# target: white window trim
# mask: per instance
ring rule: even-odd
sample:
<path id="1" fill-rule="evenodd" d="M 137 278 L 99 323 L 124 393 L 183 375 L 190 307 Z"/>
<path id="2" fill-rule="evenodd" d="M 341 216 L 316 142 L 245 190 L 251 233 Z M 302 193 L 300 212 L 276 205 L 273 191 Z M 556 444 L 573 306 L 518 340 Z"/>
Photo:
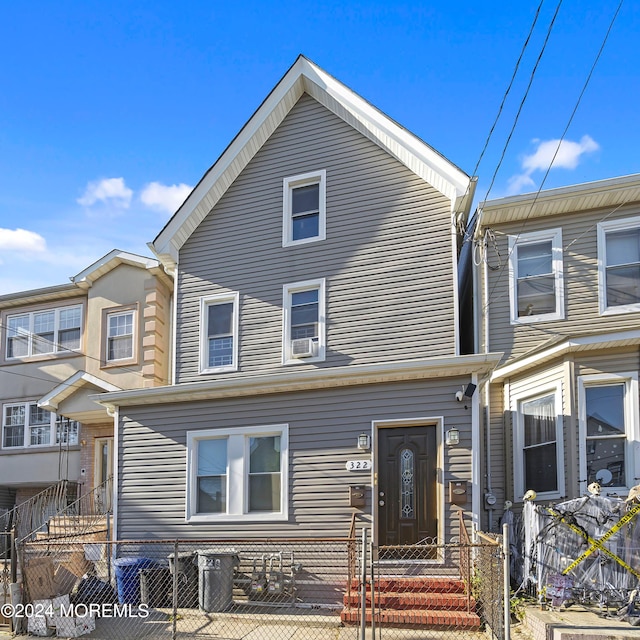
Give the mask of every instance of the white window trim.
<path id="1" fill-rule="evenodd" d="M 200 303 L 200 374 L 209 374 L 236 371 L 238 370 L 239 319 L 239 292 L 225 293 L 202 297 Z M 208 367 L 208 329 L 207 325 L 208 321 L 208 306 L 228 303 L 233 303 L 232 332 L 233 330 L 233 345 L 232 364 L 218 367 Z"/>
<path id="2" fill-rule="evenodd" d="M 525 487 L 524 468 L 524 422 L 520 407 L 522 403 L 544 397 L 553 394 L 556 414 L 556 459 L 558 487 L 556 491 L 542 492 L 537 493 L 538 498 L 543 500 L 563 498 L 565 494 L 564 438 L 563 429 L 562 392 L 562 384 L 560 380 L 554 383 L 536 388 L 535 393 L 530 390 L 513 396 L 511 403 L 511 412 L 515 417 L 513 433 L 514 437 L 514 484 L 516 501 L 522 501 L 524 494 L 530 487 Z"/>
<path id="3" fill-rule="evenodd" d="M 562 238 L 562 231 L 560 228 L 527 233 L 516 236 L 509 236 L 509 292 L 511 324 L 515 325 L 557 320 L 563 320 L 565 316 Z M 517 257 L 518 247 L 529 244 L 543 242 L 548 240 L 552 241 L 552 267 L 554 275 L 554 288 L 556 304 L 555 312 L 551 313 L 519 317 L 518 312 L 517 282 L 518 275 L 517 270 Z"/>
<path id="4" fill-rule="evenodd" d="M 107 365 L 115 363 L 127 362 L 135 359 L 136 352 L 137 336 L 136 328 L 137 326 L 137 317 L 135 309 L 128 308 L 123 310 L 109 311 L 106 313 L 105 358 L 105 362 Z M 122 358 L 109 359 L 109 342 L 111 337 L 109 333 L 110 331 L 110 319 L 117 317 L 124 316 L 127 315 L 132 315 L 131 344 L 131 354 Z"/>
<path id="5" fill-rule="evenodd" d="M 35 358 L 43 358 L 66 354 L 76 353 L 81 347 L 83 334 L 83 307 L 79 304 L 59 307 L 44 308 L 26 312 L 20 312 L 7 314 L 4 323 L 6 328 L 5 337 L 5 358 L 7 361 L 20 360 Z M 33 329 L 35 315 L 54 311 L 54 334 L 53 351 L 42 353 L 33 353 L 33 346 L 35 333 Z M 79 345 L 77 349 L 65 349 L 60 347 L 59 338 L 60 331 L 65 331 L 60 329 L 60 312 L 76 308 L 80 309 L 80 323 L 79 328 L 80 334 L 79 341 Z M 28 343 L 28 354 L 23 356 L 9 356 L 9 319 L 15 317 L 21 316 L 29 316 Z"/>
<path id="6" fill-rule="evenodd" d="M 40 444 L 31 444 L 31 426 L 46 426 L 44 425 L 31 425 L 29 421 L 30 419 L 30 407 L 39 404 L 35 401 L 26 401 L 21 402 L 8 402 L 0 406 L 2 412 L 1 419 L 0 440 L 0 449 L 4 451 L 14 451 L 28 449 L 45 449 L 53 447 L 59 447 L 60 443 L 57 440 L 57 426 L 59 417 L 55 412 L 50 412 L 50 437 L 48 443 Z M 15 446 L 5 447 L 6 407 L 19 406 L 24 407 L 25 413 L 25 420 L 23 436 L 23 444 Z M 78 446 L 80 438 L 80 431 L 81 425 L 78 424 L 77 434 L 78 442 L 69 444 L 68 446 Z M 68 443 L 61 443 L 66 447 Z"/>
<path id="7" fill-rule="evenodd" d="M 187 441 L 186 509 L 185 518 L 188 523 L 206 523 L 226 521 L 288 521 L 288 471 L 289 467 L 288 444 L 288 424 L 188 431 L 186 435 Z M 281 449 L 281 511 L 248 513 L 248 438 L 253 436 L 266 437 L 280 435 Z M 197 514 L 197 442 L 211 438 L 229 438 L 227 456 L 227 513 Z"/>
<path id="8" fill-rule="evenodd" d="M 587 476 L 586 449 L 587 430 L 586 423 L 586 399 L 585 388 L 589 386 L 603 386 L 607 384 L 625 384 L 625 395 L 624 402 L 626 442 L 625 457 L 625 466 L 626 486 L 616 487 L 603 487 L 603 493 L 627 493 L 632 486 L 636 485 L 640 476 L 640 426 L 638 392 L 638 372 L 624 372 L 612 374 L 597 374 L 578 376 L 579 451 L 580 479 L 581 484 L 587 485 L 585 480 Z"/>
<path id="9" fill-rule="evenodd" d="M 282 360 L 283 364 L 300 364 L 324 361 L 326 356 L 326 326 L 325 279 L 323 279 L 305 281 L 289 284 L 283 286 L 283 345 Z M 291 298 L 293 293 L 310 290 L 318 290 L 318 337 L 317 352 L 314 356 L 303 358 L 294 358 L 291 354 Z"/>
<path id="10" fill-rule="evenodd" d="M 283 247 L 300 245 L 323 240 L 326 238 L 326 169 L 284 178 L 283 183 Z M 319 184 L 319 216 L 318 235 L 308 238 L 293 241 L 292 196 L 291 198 L 292 189 L 313 184 Z"/>
<path id="11" fill-rule="evenodd" d="M 607 263 L 606 254 L 606 232 L 618 231 L 640 227 L 640 215 L 632 218 L 627 218 L 619 220 L 611 220 L 598 223 L 597 228 L 597 242 L 598 282 L 599 305 L 600 315 L 614 315 L 640 311 L 640 303 L 628 305 L 622 305 L 609 307 L 607 304 L 606 287 L 606 267 Z"/>

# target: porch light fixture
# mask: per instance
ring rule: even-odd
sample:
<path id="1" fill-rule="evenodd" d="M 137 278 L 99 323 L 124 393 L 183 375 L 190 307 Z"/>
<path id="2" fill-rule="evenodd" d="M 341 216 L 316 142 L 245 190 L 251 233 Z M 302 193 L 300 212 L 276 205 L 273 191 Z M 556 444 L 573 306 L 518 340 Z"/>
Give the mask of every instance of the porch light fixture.
<path id="1" fill-rule="evenodd" d="M 460 440 L 460 436 L 458 428 L 453 428 L 446 431 L 446 445 L 450 446 L 454 446 L 459 444 Z"/>
<path id="2" fill-rule="evenodd" d="M 370 450 L 370 438 L 369 434 L 363 433 L 358 436 L 357 448 L 361 450 Z"/>

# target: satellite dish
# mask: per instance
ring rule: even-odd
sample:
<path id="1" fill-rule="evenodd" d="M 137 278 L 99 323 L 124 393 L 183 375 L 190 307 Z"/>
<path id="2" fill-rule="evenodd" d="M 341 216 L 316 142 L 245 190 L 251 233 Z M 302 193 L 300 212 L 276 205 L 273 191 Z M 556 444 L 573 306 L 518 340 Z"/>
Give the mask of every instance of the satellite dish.
<path id="1" fill-rule="evenodd" d="M 604 468 L 597 471 L 596 475 L 596 479 L 601 486 L 605 486 L 609 484 L 612 480 L 612 474 L 608 469 L 604 469 Z"/>

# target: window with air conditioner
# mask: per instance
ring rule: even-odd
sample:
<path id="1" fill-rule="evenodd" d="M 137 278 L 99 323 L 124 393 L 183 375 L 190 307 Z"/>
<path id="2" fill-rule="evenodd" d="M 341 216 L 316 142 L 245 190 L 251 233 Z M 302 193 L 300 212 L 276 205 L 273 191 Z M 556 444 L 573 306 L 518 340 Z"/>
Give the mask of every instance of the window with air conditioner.
<path id="1" fill-rule="evenodd" d="M 283 299 L 284 318 L 283 337 L 283 363 L 288 364 L 307 362 L 320 361 L 325 359 L 325 280 L 321 279 L 316 281 L 305 281 L 284 286 Z"/>

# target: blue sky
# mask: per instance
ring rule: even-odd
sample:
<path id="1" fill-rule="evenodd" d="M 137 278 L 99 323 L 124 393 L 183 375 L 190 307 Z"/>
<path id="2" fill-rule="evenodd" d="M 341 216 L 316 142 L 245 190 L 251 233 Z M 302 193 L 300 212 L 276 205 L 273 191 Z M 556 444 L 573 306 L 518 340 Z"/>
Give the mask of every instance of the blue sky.
<path id="1" fill-rule="evenodd" d="M 0 294 L 63 283 L 113 248 L 150 255 L 147 245 L 297 57 L 302 53 L 469 173 L 473 172 L 537 10 L 540 1 L 494 2 L 433 1 L 429 3 L 379 2 L 219 2 L 215 0 L 178 2 L 34 0 L 24 3 L 3 3 L 0 25 L 0 263 Z M 618 0 L 563 0 L 489 198 L 537 190 L 570 117 L 618 5 Z M 640 45 L 640 9 L 629 0 L 623 6 L 544 187 L 549 188 L 640 172 Z M 478 197 L 485 198 L 558 3 L 546 0 L 512 89 L 479 169 Z"/>

